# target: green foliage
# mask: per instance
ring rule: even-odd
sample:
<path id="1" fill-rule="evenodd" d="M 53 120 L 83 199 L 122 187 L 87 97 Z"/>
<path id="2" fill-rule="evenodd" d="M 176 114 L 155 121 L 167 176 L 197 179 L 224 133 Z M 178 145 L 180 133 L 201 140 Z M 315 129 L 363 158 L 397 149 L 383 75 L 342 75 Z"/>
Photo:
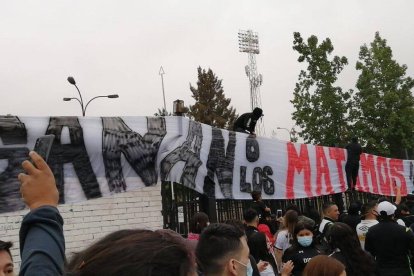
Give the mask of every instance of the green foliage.
<path id="1" fill-rule="evenodd" d="M 225 97 L 224 91 L 222 85 L 222 80 L 218 79 L 211 69 L 205 70 L 198 66 L 198 76 L 197 87 L 193 87 L 190 83 L 190 89 L 192 93 L 192 96 L 195 100 L 195 104 L 190 106 L 188 114 L 193 120 L 216 127 L 226 129 L 231 129 L 236 118 L 236 110 L 230 106 L 231 99 Z"/>
<path id="2" fill-rule="evenodd" d="M 153 114 L 155 115 L 153 116 L 172 116 L 172 113 L 168 112 L 165 108 L 158 108 L 157 112 Z"/>
<path id="3" fill-rule="evenodd" d="M 294 98 L 291 102 L 296 110 L 291 115 L 301 129 L 299 136 L 303 138 L 306 143 L 311 143 L 328 146 L 336 144 L 344 145 L 347 139 L 348 119 L 348 109 L 351 103 L 352 90 L 348 91 L 344 91 L 339 87 L 334 85 L 339 74 L 347 63 L 346 57 L 335 56 L 330 58 L 334 48 L 329 38 L 326 39 L 319 44 L 316 36 L 310 36 L 306 43 L 299 33 L 295 31 L 293 49 L 299 53 L 298 62 L 307 64 L 306 70 L 301 70 L 294 91 Z"/>
<path id="4" fill-rule="evenodd" d="M 374 41 L 369 46 L 365 45 L 361 46 L 359 54 L 359 60 L 356 65 L 356 69 L 360 71 L 360 74 L 356 86 L 358 90 L 354 97 L 354 108 L 351 113 L 354 121 L 356 132 L 364 143 L 367 152 L 382 155 L 396 157 L 405 157 L 405 149 L 412 150 L 414 147 L 413 137 L 414 125 L 414 101 L 411 91 L 414 86 L 414 82 L 412 78 L 406 76 L 407 66 L 398 64 L 393 58 L 392 51 L 388 45 L 386 40 L 381 38 L 377 31 Z"/>

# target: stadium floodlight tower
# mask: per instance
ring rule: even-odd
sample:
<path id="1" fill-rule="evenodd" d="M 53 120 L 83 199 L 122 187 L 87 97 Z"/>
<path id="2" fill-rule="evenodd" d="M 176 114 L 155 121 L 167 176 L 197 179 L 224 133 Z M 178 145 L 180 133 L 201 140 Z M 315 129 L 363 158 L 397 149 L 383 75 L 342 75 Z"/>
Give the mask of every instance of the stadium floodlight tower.
<path id="1" fill-rule="evenodd" d="M 242 52 L 248 53 L 248 65 L 245 66 L 245 71 L 250 83 L 250 101 L 252 110 L 257 107 L 261 107 L 261 103 L 260 86 L 262 85 L 263 79 L 262 75 L 257 73 L 256 55 L 260 53 L 259 46 L 259 40 L 258 33 L 251 30 L 241 30 L 238 32 L 239 44 L 239 51 Z M 265 136 L 265 131 L 263 118 L 257 122 L 256 129 L 256 134 L 260 136 Z"/>

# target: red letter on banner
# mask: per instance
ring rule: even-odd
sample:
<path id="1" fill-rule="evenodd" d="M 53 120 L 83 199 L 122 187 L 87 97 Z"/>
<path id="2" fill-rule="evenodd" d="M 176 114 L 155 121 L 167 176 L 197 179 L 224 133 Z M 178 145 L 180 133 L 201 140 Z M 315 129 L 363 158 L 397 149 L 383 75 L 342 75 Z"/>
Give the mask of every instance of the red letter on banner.
<path id="1" fill-rule="evenodd" d="M 305 191 L 308 197 L 312 197 L 311 184 L 310 177 L 311 179 L 311 174 L 309 158 L 307 147 L 304 143 L 300 145 L 300 155 L 298 156 L 294 143 L 287 143 L 288 161 L 288 168 L 286 184 L 286 198 L 290 199 L 294 198 L 294 185 L 295 171 L 301 173 L 303 169 L 304 177 L 304 183 Z"/>
<path id="2" fill-rule="evenodd" d="M 401 193 L 402 195 L 406 195 L 407 193 L 407 187 L 404 175 L 403 174 L 404 169 L 403 164 L 403 160 L 395 159 L 390 159 L 389 163 L 390 167 L 390 171 L 391 177 L 394 181 L 396 177 L 398 180 L 399 178 Z"/>
<path id="3" fill-rule="evenodd" d="M 382 194 L 387 195 L 391 195 L 390 176 L 389 178 L 388 166 L 386 158 L 378 156 L 377 159 L 377 169 L 379 180 L 380 187 Z"/>
<path id="4" fill-rule="evenodd" d="M 378 188 L 376 172 L 374 160 L 374 156 L 362 153 L 360 156 L 361 165 L 363 180 L 359 182 L 364 184 L 364 189 L 368 189 L 366 190 L 369 191 L 369 187 L 368 174 L 370 175 L 371 179 L 371 184 L 373 188 L 372 192 L 377 194 L 379 193 Z"/>
<path id="5" fill-rule="evenodd" d="M 316 191 L 317 195 L 322 195 L 322 178 L 324 178 L 324 180 L 326 187 L 326 191 L 329 195 L 333 193 L 333 189 L 331 183 L 330 177 L 329 168 L 325 154 L 324 149 L 322 146 L 315 146 L 316 152 L 317 175 L 317 179 L 316 182 L 317 186 Z"/>
<path id="6" fill-rule="evenodd" d="M 335 160 L 337 168 L 339 179 L 340 184 L 342 192 L 344 192 L 346 189 L 345 182 L 344 178 L 343 165 L 342 165 L 345 160 L 345 150 L 340 148 L 338 148 L 330 147 L 329 150 L 330 158 L 333 160 Z"/>

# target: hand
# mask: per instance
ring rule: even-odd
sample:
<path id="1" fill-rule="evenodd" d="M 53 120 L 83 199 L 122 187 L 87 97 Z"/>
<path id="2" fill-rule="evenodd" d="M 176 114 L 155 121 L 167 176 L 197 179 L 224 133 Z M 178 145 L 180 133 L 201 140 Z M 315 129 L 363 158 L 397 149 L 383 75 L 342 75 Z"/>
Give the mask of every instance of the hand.
<path id="1" fill-rule="evenodd" d="M 251 133 L 251 135 L 250 133 L 248 137 L 251 138 L 256 138 L 256 134 L 255 133 Z"/>
<path id="2" fill-rule="evenodd" d="M 292 269 L 293 271 L 294 266 L 292 261 L 287 261 L 289 262 L 283 263 L 281 272 L 281 276 L 287 276 L 291 275 Z"/>
<path id="3" fill-rule="evenodd" d="M 18 178 L 21 183 L 20 189 L 23 200 L 31 210 L 43 206 L 52 206 L 56 207 L 58 205 L 59 197 L 59 193 L 57 189 L 55 179 L 53 174 L 46 162 L 42 158 L 42 157 L 32 150 L 29 154 L 36 167 L 32 163 L 27 160 L 22 163 L 22 166 L 26 173 L 19 173 Z"/>
<path id="4" fill-rule="evenodd" d="M 257 264 L 257 269 L 258 267 L 259 272 L 263 272 L 269 264 L 269 262 L 263 261 L 260 260 Z"/>

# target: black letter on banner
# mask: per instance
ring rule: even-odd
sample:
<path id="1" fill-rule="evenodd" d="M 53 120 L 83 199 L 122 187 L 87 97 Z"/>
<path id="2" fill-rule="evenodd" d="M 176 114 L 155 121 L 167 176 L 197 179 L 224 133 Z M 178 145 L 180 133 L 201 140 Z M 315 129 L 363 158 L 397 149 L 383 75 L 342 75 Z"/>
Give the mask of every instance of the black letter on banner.
<path id="1" fill-rule="evenodd" d="M 258 160 L 260 155 L 260 152 L 259 145 L 256 139 L 248 137 L 246 140 L 246 157 L 249 162 L 254 162 Z"/>
<path id="2" fill-rule="evenodd" d="M 251 193 L 251 184 L 247 182 L 246 181 L 246 169 L 248 169 L 244 166 L 241 166 L 240 169 L 240 191 L 242 192 Z"/>
<path id="3" fill-rule="evenodd" d="M 46 133 L 47 134 L 54 134 L 55 138 L 49 158 L 49 165 L 54 173 L 60 197 L 59 202 L 64 204 L 64 172 L 63 165 L 66 163 L 72 163 L 84 193 L 87 199 L 96 198 L 101 196 L 100 188 L 90 162 L 89 156 L 85 147 L 82 128 L 77 117 L 51 117 Z M 63 127 L 68 127 L 71 144 L 61 144 L 61 136 Z"/>
<path id="4" fill-rule="evenodd" d="M 158 151 L 161 143 L 166 133 L 166 125 L 164 117 L 147 117 L 147 126 L 148 132 L 143 136 L 136 132 L 130 129 L 120 117 L 102 117 L 103 131 L 103 157 L 105 168 L 106 176 L 109 186 L 110 191 L 119 192 L 126 189 L 126 185 L 121 164 L 121 153 L 123 153 L 127 161 L 133 169 L 142 180 L 146 186 L 156 185 L 158 176 L 156 169 L 156 160 Z"/>
<path id="5" fill-rule="evenodd" d="M 273 175 L 273 171 L 271 167 L 269 166 L 265 166 L 263 169 L 263 176 L 262 181 L 263 187 L 265 194 L 272 195 L 274 194 L 275 190 L 273 178 L 272 180 L 269 176 L 269 175 Z"/>
<path id="6" fill-rule="evenodd" d="M 23 161 L 28 159 L 29 148 L 24 147 L 0 148 L 0 159 L 7 159 L 8 164 L 5 170 L 0 173 L 0 213 L 14 211 L 22 209 L 26 206 L 25 205 L 21 198 L 20 191 L 20 183 L 17 178 L 19 173 L 23 172 L 21 165 Z M 27 144 L 27 132 L 24 124 L 15 116 L 0 116 L 0 136 L 4 145 L 8 145 Z"/>
<path id="7" fill-rule="evenodd" d="M 259 167 L 255 167 L 253 170 L 253 175 L 252 179 L 253 189 L 255 191 L 262 191 L 262 169 Z"/>
<path id="8" fill-rule="evenodd" d="M 200 159 L 200 152 L 203 138 L 202 133 L 202 128 L 200 123 L 192 121 L 189 121 L 189 128 L 187 137 L 185 142 L 179 147 L 175 149 L 171 152 L 162 160 L 161 165 L 161 179 L 166 181 L 169 174 L 171 170 L 176 163 L 180 161 L 185 161 L 185 166 L 182 173 L 180 183 L 185 186 L 192 188 L 195 188 L 195 181 L 198 169 L 201 166 L 202 162 Z"/>
<path id="9" fill-rule="evenodd" d="M 229 132 L 229 139 L 226 152 L 225 149 L 225 142 L 221 130 L 214 127 L 212 129 L 212 139 L 207 164 L 207 168 L 208 170 L 207 175 L 204 180 L 204 185 L 203 189 L 205 194 L 209 197 L 215 197 L 215 188 L 214 175 L 217 175 L 218 182 L 224 197 L 225 198 L 233 198 L 232 188 L 233 184 L 233 174 L 235 153 L 236 141 L 236 136 L 235 132 Z"/>

